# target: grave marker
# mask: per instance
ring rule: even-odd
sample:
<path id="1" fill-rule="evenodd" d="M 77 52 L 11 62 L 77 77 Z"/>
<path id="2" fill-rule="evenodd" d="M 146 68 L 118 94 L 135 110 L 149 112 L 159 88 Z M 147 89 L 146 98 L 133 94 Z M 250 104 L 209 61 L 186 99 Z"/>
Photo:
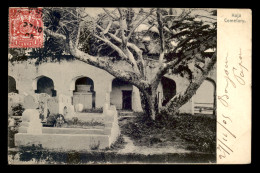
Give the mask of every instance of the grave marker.
<path id="1" fill-rule="evenodd" d="M 24 108 L 27 109 L 34 109 L 38 108 L 38 104 L 33 96 L 29 95 L 27 95 L 24 99 Z"/>

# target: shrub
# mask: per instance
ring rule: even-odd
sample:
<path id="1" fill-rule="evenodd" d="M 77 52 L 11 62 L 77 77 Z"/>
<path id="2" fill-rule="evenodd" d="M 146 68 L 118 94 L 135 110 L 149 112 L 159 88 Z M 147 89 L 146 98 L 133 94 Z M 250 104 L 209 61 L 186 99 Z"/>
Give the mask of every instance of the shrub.
<path id="1" fill-rule="evenodd" d="M 195 116 L 188 114 L 181 114 L 180 116 L 176 116 L 175 119 L 176 123 L 176 127 L 174 129 L 177 135 L 186 141 L 190 144 L 188 148 L 189 149 L 193 149 L 197 151 L 215 153 L 216 149 L 216 119 L 203 116 Z"/>
<path id="2" fill-rule="evenodd" d="M 198 151 L 205 152 L 215 153 L 216 149 L 216 119 L 203 116 L 196 116 L 188 114 L 181 114 L 178 116 L 176 116 L 172 118 L 173 123 L 171 124 L 175 124 L 172 128 L 176 134 L 178 136 L 188 142 L 188 148 L 186 149 L 190 149 Z"/>
<path id="3" fill-rule="evenodd" d="M 61 114 L 54 114 L 50 115 L 47 119 L 46 126 L 56 127 L 58 124 L 58 127 L 61 127 L 61 125 L 66 122 L 66 121 L 63 115 Z M 62 122 L 63 120 L 63 123 Z"/>
<path id="4" fill-rule="evenodd" d="M 39 117 L 43 122 L 44 118 L 44 102 L 43 101 L 39 101 L 38 104 L 38 108 L 37 108 L 40 114 L 39 113 Z"/>
<path id="5" fill-rule="evenodd" d="M 77 117 L 73 117 L 72 120 L 72 124 L 74 125 L 78 124 L 78 118 Z M 69 121 L 68 122 L 69 124 Z"/>
<path id="6" fill-rule="evenodd" d="M 94 108 L 90 109 L 85 109 L 81 112 L 90 113 L 103 113 L 103 108 Z"/>
<path id="7" fill-rule="evenodd" d="M 13 126 L 8 126 L 8 145 L 9 147 L 13 147 L 15 146 L 14 143 L 14 136 L 17 132 L 18 134 L 18 130 L 21 120 L 19 118 L 15 118 L 9 117 L 10 121 L 9 119 L 8 122 L 13 121 L 14 121 L 14 122 Z"/>
<path id="8" fill-rule="evenodd" d="M 144 116 L 143 118 L 141 113 L 137 113 L 137 115 L 135 112 L 136 116 L 135 117 L 130 120 L 131 119 L 126 119 L 126 122 L 128 123 L 125 123 L 120 126 L 122 130 L 122 134 L 136 138 L 142 137 L 138 134 L 142 131 L 139 131 L 144 129 L 144 126 L 146 126 L 148 122 L 147 122 L 145 117 Z"/>
<path id="9" fill-rule="evenodd" d="M 163 145 L 168 142 L 175 142 L 176 138 L 181 139 L 181 141 L 185 141 L 185 148 L 197 151 L 215 153 L 216 145 L 216 118 L 214 117 L 196 116 L 188 114 L 181 114 L 173 116 L 169 115 L 163 115 L 155 121 L 148 118 L 139 114 L 136 118 L 129 122 L 121 125 L 121 130 L 122 134 L 129 136 L 133 140 L 136 145 L 143 145 L 147 146 L 161 144 L 159 145 Z"/>
<path id="10" fill-rule="evenodd" d="M 161 142 L 163 141 L 159 138 L 157 137 L 152 137 L 151 136 L 150 141 L 151 146 L 152 144 L 156 144 Z"/>
<path id="11" fill-rule="evenodd" d="M 106 148 L 106 150 L 113 149 L 113 150 L 117 149 L 121 149 L 125 147 L 124 146 L 126 143 L 124 139 L 122 134 L 120 134 L 117 138 L 115 142 L 109 147 L 111 148 Z"/>
<path id="12" fill-rule="evenodd" d="M 25 110 L 21 104 L 20 103 L 16 105 L 13 105 L 12 108 L 13 116 L 22 116 L 22 114 L 24 111 Z"/>
<path id="13" fill-rule="evenodd" d="M 88 121 L 84 121 L 80 120 L 76 117 L 73 117 L 72 120 L 67 120 L 66 122 L 66 126 L 69 127 L 80 128 L 84 128 L 84 126 L 104 126 L 105 124 L 101 122 L 93 121 L 95 120 Z"/>

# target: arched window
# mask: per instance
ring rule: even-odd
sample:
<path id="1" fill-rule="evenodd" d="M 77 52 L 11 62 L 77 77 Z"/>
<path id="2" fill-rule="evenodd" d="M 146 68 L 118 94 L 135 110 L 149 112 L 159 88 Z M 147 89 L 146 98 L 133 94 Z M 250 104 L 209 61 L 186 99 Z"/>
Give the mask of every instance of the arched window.
<path id="1" fill-rule="evenodd" d="M 164 77 L 163 76 L 161 80 L 163 92 L 163 97 L 162 106 L 165 106 L 170 100 L 172 98 L 176 95 L 176 84 L 174 80 Z"/>
<path id="2" fill-rule="evenodd" d="M 194 101 L 194 112 L 200 114 L 215 114 L 216 104 L 216 88 L 214 80 L 207 78 L 201 85 L 194 96 L 193 95 Z"/>
<path id="3" fill-rule="evenodd" d="M 54 89 L 54 85 L 53 80 L 45 76 L 41 77 L 37 80 L 37 90 L 35 90 L 35 93 L 45 93 L 53 97 L 56 96 L 56 91 Z"/>
<path id="4" fill-rule="evenodd" d="M 75 83 L 75 88 L 73 92 L 73 105 L 76 106 L 79 104 L 81 104 L 83 107 L 83 111 L 89 109 L 95 108 L 95 98 L 94 83 L 92 79 L 88 77 L 79 77 L 81 78 L 76 78 Z"/>
<path id="5" fill-rule="evenodd" d="M 83 77 L 78 79 L 75 81 L 75 92 L 84 91 L 88 91 L 93 92 L 94 90 L 94 83 L 92 79 L 87 77 Z"/>
<path id="6" fill-rule="evenodd" d="M 16 88 L 16 82 L 14 78 L 10 76 L 8 76 L 8 93 L 15 92 L 13 93 L 18 93 L 18 90 Z"/>

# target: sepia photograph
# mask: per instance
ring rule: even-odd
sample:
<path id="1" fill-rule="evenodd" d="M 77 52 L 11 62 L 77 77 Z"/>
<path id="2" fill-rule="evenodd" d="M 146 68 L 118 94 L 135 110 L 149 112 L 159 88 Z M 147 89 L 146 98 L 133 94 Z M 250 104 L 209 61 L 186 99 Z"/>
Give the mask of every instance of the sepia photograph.
<path id="1" fill-rule="evenodd" d="M 217 163 L 217 137 L 217 30 L 217 9 L 205 8 L 130 8 L 56 7 L 9 7 L 8 24 L 8 155 L 8 164 L 13 165 L 27 164 L 38 165 L 129 164 L 195 164 L 199 163 L 208 164 Z"/>

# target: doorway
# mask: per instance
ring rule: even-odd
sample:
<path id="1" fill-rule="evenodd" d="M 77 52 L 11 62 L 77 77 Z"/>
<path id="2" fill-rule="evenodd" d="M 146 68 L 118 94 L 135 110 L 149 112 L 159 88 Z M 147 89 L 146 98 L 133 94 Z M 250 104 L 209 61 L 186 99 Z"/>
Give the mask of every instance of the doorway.
<path id="1" fill-rule="evenodd" d="M 122 109 L 128 110 L 132 110 L 132 91 L 130 90 L 122 90 Z"/>
<path id="2" fill-rule="evenodd" d="M 125 109 L 131 110 L 134 106 L 132 103 L 132 94 L 133 86 L 129 83 L 126 81 L 120 80 L 122 79 L 115 78 L 112 82 L 112 90 L 110 94 L 110 101 L 111 105 L 115 105 L 118 110 L 127 110 Z"/>

